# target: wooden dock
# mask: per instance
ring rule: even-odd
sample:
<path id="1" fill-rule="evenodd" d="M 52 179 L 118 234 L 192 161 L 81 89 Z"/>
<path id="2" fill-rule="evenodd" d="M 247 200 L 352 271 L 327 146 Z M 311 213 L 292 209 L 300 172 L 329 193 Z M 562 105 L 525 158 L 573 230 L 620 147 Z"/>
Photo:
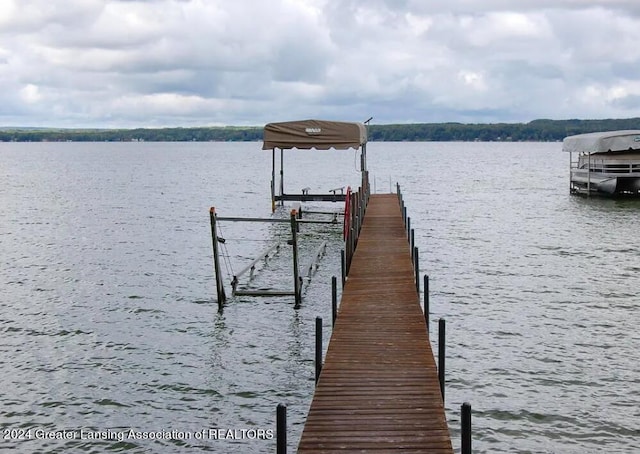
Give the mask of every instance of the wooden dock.
<path id="1" fill-rule="evenodd" d="M 415 282 L 415 275 L 398 197 L 394 194 L 377 194 L 370 197 L 358 242 L 343 292 L 338 314 L 324 362 L 298 448 L 299 453 L 367 452 L 453 453 L 435 363 Z"/>

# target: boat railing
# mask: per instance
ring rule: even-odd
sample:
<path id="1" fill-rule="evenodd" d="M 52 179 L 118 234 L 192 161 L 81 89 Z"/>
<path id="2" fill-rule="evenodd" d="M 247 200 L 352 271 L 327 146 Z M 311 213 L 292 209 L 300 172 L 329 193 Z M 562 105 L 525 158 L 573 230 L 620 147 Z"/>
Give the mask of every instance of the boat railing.
<path id="1" fill-rule="evenodd" d="M 611 163 L 610 161 L 599 159 L 601 160 L 593 159 L 593 158 L 589 161 L 581 161 L 576 167 L 571 168 L 587 169 L 591 172 L 598 173 L 640 173 L 640 162 L 618 163 Z"/>

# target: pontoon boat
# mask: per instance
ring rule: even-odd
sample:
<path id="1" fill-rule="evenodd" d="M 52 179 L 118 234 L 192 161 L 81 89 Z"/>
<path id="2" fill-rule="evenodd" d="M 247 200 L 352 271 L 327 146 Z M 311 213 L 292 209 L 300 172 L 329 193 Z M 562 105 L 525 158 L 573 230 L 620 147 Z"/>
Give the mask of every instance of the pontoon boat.
<path id="1" fill-rule="evenodd" d="M 570 152 L 570 191 L 577 194 L 615 196 L 640 196 L 640 130 L 622 130 L 620 131 L 599 132 L 568 136 L 563 141 L 563 151 Z"/>

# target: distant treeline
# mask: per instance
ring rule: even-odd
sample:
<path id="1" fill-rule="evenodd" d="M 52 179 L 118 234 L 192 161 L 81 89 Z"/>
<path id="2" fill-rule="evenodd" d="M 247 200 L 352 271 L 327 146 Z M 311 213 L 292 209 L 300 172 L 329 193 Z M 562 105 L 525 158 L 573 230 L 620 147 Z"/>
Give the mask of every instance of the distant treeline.
<path id="1" fill-rule="evenodd" d="M 369 125 L 369 141 L 560 141 L 566 136 L 590 132 L 629 129 L 640 129 L 640 118 L 626 119 L 582 120 L 553 120 L 541 119 L 523 123 L 474 124 L 452 123 Z M 196 127 L 192 128 L 131 129 L 0 129 L 0 141 L 165 141 L 262 141 L 262 127 Z"/>

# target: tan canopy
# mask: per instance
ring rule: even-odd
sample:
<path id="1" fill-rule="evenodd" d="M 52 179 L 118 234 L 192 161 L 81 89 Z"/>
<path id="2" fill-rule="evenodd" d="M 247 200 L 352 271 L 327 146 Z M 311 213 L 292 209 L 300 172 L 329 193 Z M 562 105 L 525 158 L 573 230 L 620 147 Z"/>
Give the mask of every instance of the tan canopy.
<path id="1" fill-rule="evenodd" d="M 367 134 L 364 124 L 355 122 L 344 122 L 317 120 L 302 120 L 289 122 L 269 123 L 264 127 L 263 144 L 262 150 L 278 148 L 285 149 L 295 148 L 302 149 L 328 149 L 332 148 L 341 149 L 358 148 L 367 142 Z"/>

